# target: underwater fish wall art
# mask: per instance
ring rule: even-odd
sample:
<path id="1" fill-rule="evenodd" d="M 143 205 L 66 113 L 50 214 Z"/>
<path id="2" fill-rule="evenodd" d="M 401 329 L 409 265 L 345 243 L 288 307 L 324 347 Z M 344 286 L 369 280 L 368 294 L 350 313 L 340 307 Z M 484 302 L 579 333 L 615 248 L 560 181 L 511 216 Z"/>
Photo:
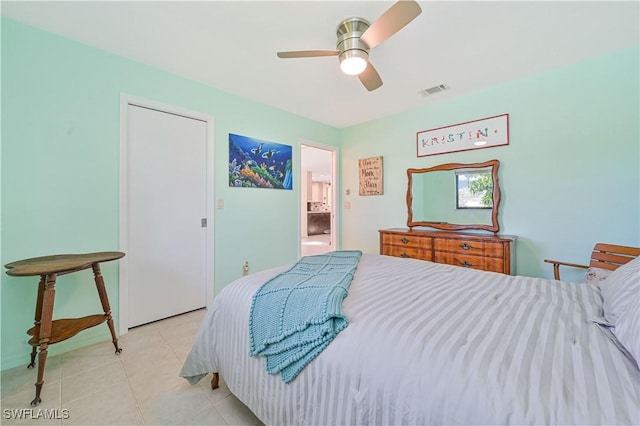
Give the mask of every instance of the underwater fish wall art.
<path id="1" fill-rule="evenodd" d="M 229 133 L 229 187 L 267 188 L 292 190 L 292 146 L 266 141 Z"/>

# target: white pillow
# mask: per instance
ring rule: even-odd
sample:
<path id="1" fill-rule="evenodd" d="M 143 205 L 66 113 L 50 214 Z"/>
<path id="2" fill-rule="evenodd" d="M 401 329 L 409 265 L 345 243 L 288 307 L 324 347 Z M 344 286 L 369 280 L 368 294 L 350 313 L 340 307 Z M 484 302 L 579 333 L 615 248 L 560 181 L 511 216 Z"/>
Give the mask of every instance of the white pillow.
<path id="1" fill-rule="evenodd" d="M 611 272 L 608 278 L 598 283 L 604 302 L 603 306 L 605 318 L 615 327 L 618 319 L 624 312 L 632 299 L 637 300 L 640 289 L 640 258 L 636 258 L 631 261 Z"/>
<path id="2" fill-rule="evenodd" d="M 640 365 L 640 295 L 636 295 L 632 299 L 623 313 L 619 318 L 613 332 L 618 340 L 635 360 L 639 367 Z"/>

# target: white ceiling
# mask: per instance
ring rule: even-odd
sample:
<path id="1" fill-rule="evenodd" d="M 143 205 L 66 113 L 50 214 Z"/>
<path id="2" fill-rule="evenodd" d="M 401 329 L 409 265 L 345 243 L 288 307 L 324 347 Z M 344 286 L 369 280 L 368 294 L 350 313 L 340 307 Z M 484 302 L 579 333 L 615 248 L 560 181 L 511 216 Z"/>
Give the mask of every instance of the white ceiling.
<path id="1" fill-rule="evenodd" d="M 393 1 L 293 1 L 125 2 L 121 1 L 19 2 L 1 1 L 2 14 L 17 20 L 191 79 L 339 128 L 379 118 L 522 77 L 639 44 L 639 2 L 585 1 L 551 2 L 421 1 L 423 13 L 401 31 L 371 51 L 370 59 L 382 77 L 385 85 L 373 92 L 367 92 L 356 78 L 341 74 L 337 58 L 278 59 L 275 52 L 287 50 L 335 49 L 335 28 L 342 19 L 355 16 L 373 21 L 392 5 Z M 448 91 L 429 96 L 418 94 L 421 90 L 443 83 L 450 87 Z"/>

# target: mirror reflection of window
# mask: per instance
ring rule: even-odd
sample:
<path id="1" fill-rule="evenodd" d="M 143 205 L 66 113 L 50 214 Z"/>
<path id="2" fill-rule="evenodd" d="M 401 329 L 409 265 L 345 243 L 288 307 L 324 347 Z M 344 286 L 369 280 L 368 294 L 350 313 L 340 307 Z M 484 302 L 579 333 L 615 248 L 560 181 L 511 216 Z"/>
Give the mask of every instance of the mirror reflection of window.
<path id="1" fill-rule="evenodd" d="M 490 169 L 481 169 L 479 170 L 474 170 L 456 171 L 455 175 L 456 191 L 456 209 L 491 209 L 493 204 L 492 193 L 493 195 L 493 181 Z"/>
<path id="2" fill-rule="evenodd" d="M 422 221 L 459 224 L 466 225 L 473 224 L 492 225 L 492 208 L 457 208 L 456 172 L 467 172 L 480 170 L 476 168 L 461 168 L 453 170 L 440 170 L 414 174 L 412 178 L 412 193 L 414 197 L 412 201 L 412 218 L 416 221 Z"/>

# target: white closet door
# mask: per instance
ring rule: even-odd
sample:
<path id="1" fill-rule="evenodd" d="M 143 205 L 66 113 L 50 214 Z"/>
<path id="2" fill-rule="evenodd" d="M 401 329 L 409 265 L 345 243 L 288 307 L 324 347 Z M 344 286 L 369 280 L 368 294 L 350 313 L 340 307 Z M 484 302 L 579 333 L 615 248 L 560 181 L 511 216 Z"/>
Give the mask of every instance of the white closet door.
<path id="1" fill-rule="evenodd" d="M 201 221 L 206 217 L 206 195 L 207 157 L 206 122 L 198 120 L 129 104 L 128 109 L 127 142 L 128 190 L 128 249 L 129 327 L 143 324 L 206 306 L 206 229 Z"/>

